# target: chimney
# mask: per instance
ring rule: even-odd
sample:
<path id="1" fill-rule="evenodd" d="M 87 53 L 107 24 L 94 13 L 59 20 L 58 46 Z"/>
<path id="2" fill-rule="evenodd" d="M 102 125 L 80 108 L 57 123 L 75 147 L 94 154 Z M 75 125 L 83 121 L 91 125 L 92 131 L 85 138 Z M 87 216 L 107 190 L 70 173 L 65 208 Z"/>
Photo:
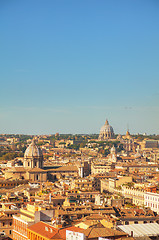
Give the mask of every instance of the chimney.
<path id="1" fill-rule="evenodd" d="M 133 231 L 131 231 L 131 237 L 133 237 Z"/>

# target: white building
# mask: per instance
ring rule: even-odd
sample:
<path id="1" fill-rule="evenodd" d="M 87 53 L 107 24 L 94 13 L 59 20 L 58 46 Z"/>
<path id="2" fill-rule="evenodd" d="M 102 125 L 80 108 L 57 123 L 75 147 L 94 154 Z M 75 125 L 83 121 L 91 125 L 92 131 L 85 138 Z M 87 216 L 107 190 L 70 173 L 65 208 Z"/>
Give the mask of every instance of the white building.
<path id="1" fill-rule="evenodd" d="M 145 194 L 144 190 L 139 189 L 135 188 L 131 188 L 123 186 L 122 187 L 122 195 L 126 198 L 131 198 L 133 200 L 133 204 L 134 204 L 138 206 L 143 206 L 144 204 L 144 192 Z"/>
<path id="2" fill-rule="evenodd" d="M 159 214 L 159 194 L 155 193 L 147 192 L 144 194 L 144 203 L 145 207 L 150 207 L 151 210 L 158 213 L 156 214 Z"/>

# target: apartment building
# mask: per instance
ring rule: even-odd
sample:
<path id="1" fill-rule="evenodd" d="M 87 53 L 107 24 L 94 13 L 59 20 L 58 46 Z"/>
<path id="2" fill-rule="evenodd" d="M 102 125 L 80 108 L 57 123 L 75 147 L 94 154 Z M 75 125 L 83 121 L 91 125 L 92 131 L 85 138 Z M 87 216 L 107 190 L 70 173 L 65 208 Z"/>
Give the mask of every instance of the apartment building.
<path id="1" fill-rule="evenodd" d="M 145 207 L 149 207 L 150 209 L 158 214 L 159 214 L 159 195 L 158 193 L 146 192 L 144 195 L 144 203 Z"/>

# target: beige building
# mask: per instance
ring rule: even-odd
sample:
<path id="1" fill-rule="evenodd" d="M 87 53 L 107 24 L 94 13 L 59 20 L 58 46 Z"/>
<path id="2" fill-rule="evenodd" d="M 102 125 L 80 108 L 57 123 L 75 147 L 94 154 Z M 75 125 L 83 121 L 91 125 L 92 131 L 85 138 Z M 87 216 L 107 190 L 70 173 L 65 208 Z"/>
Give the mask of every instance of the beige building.
<path id="1" fill-rule="evenodd" d="M 157 169 L 158 170 L 159 165 L 157 164 L 132 164 L 134 165 L 129 165 L 128 164 L 127 169 L 130 173 L 137 172 L 148 172 L 153 171 L 154 173 Z"/>
<path id="2" fill-rule="evenodd" d="M 44 170 L 39 168 L 34 168 L 28 171 L 28 173 L 29 176 L 28 177 L 30 181 L 35 182 L 46 182 L 47 180 L 47 171 Z"/>
<path id="3" fill-rule="evenodd" d="M 13 221 L 13 215 L 17 215 L 19 213 L 19 209 L 16 208 L 15 204 L 11 203 L 1 203 L 0 218 L 0 233 L 2 233 L 7 236 L 12 238 Z"/>
<path id="4" fill-rule="evenodd" d="M 131 188 L 123 186 L 122 189 L 122 195 L 126 198 L 131 198 L 133 200 L 133 204 L 137 205 L 138 206 L 144 206 L 144 190 L 142 189 L 135 188 Z"/>
<path id="5" fill-rule="evenodd" d="M 132 177 L 122 177 L 118 178 L 110 178 L 106 180 L 105 179 L 101 180 L 101 192 L 105 191 L 114 192 L 118 191 L 118 189 L 117 188 L 126 183 L 132 182 Z"/>
<path id="6" fill-rule="evenodd" d="M 112 165 L 98 164 L 92 164 L 91 167 L 91 174 L 100 174 L 108 172 L 112 169 Z"/>
<path id="7" fill-rule="evenodd" d="M 159 146 L 159 141 L 157 140 L 143 140 L 141 144 L 141 148 L 143 149 L 150 148 L 158 148 Z"/>
<path id="8" fill-rule="evenodd" d="M 78 179 L 80 180 L 76 180 L 72 183 L 72 187 L 71 185 L 72 189 L 76 188 L 74 189 L 87 190 L 92 190 L 93 186 L 93 181 L 88 179 Z"/>

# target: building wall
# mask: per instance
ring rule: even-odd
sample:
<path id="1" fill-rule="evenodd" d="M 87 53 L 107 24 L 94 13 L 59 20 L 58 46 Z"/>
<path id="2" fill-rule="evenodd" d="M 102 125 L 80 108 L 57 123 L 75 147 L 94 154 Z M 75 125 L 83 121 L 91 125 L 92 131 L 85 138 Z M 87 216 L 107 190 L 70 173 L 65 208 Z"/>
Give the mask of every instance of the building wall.
<path id="1" fill-rule="evenodd" d="M 143 172 L 156 171 L 157 168 L 158 170 L 158 165 L 149 166 L 151 165 L 143 166 L 144 165 L 139 166 L 135 165 L 137 166 L 129 166 L 128 169 L 130 173 L 133 173 L 134 171 Z"/>
<path id="2" fill-rule="evenodd" d="M 122 177 L 117 179 L 115 178 L 109 178 L 109 180 L 101 180 L 101 192 L 105 191 L 103 190 L 111 192 L 116 192 L 119 190 L 115 189 L 125 183 L 132 182 L 132 177 Z"/>
<path id="3" fill-rule="evenodd" d="M 143 224 L 156 222 L 156 220 L 151 220 L 146 218 L 140 219 L 139 218 L 133 219 L 129 218 L 131 219 L 122 219 L 121 221 L 122 225 L 126 225 L 137 224 Z"/>
<path id="4" fill-rule="evenodd" d="M 12 188 L 21 184 L 25 184 L 28 183 L 28 180 L 12 180 L 14 181 L 7 180 L 3 180 L 5 181 L 0 181 L 0 188 Z"/>
<path id="5" fill-rule="evenodd" d="M 80 189 L 92 189 L 93 185 L 92 181 L 91 180 L 83 179 L 81 180 L 76 180 L 74 184 L 74 187 Z"/>
<path id="6" fill-rule="evenodd" d="M 6 180 L 10 178 L 15 179 L 17 179 L 22 178 L 27 179 L 27 176 L 25 171 L 23 172 L 17 172 L 13 171 L 15 172 L 11 171 L 5 171 L 5 172 L 4 176 Z"/>
<path id="7" fill-rule="evenodd" d="M 13 217 L 13 240 L 27 240 L 27 232 L 28 222 L 18 217 L 14 216 Z"/>
<path id="8" fill-rule="evenodd" d="M 158 141 L 156 140 L 144 140 L 141 145 L 142 145 L 142 148 L 158 148 Z"/>
<path id="9" fill-rule="evenodd" d="M 144 203 L 145 207 L 150 207 L 151 210 L 158 213 L 156 214 L 159 214 L 159 194 L 155 193 L 152 193 L 148 192 L 144 194 Z"/>
<path id="10" fill-rule="evenodd" d="M 36 172 L 38 173 L 29 173 L 29 179 L 34 182 L 46 182 L 47 180 L 47 173 L 40 173 Z"/>
<path id="11" fill-rule="evenodd" d="M 144 190 L 136 189 L 134 188 L 122 187 L 122 195 L 127 198 L 132 198 L 133 200 L 133 204 L 140 206 L 143 206 L 144 204 Z"/>
<path id="12" fill-rule="evenodd" d="M 107 172 L 109 172 L 111 169 L 111 165 L 91 165 L 91 174 L 101 174 Z"/>
<path id="13" fill-rule="evenodd" d="M 11 237 L 12 233 L 12 225 L 13 221 L 12 217 L 4 218 L 2 216 L 2 219 L 0 219 L 0 232 L 3 232 L 10 237 Z"/>
<path id="14" fill-rule="evenodd" d="M 20 212 L 20 218 L 24 220 L 25 221 L 30 222 L 34 221 L 35 217 L 35 212 L 38 211 L 44 210 L 46 209 L 41 207 L 37 205 L 35 205 L 27 204 L 27 209 L 22 209 L 21 207 Z"/>
<path id="15" fill-rule="evenodd" d="M 103 179 L 101 181 L 101 193 L 104 191 L 109 191 L 109 182 L 110 181 Z"/>

